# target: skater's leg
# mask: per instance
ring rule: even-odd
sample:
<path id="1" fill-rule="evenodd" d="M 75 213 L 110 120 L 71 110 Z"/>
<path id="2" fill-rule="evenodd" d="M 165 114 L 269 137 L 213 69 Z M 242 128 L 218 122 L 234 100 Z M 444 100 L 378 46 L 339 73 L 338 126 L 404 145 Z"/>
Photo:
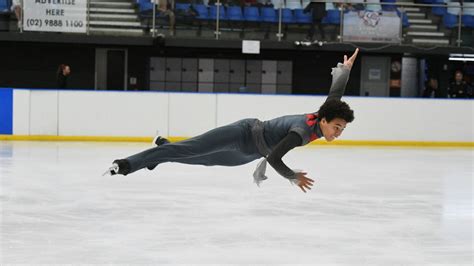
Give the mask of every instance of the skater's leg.
<path id="1" fill-rule="evenodd" d="M 219 151 L 219 152 L 191 157 L 180 158 L 173 161 L 175 162 L 198 165 L 213 166 L 217 165 L 222 166 L 236 166 L 245 164 L 260 158 L 263 157 L 257 153 L 253 153 L 249 154 L 239 151 Z"/>
<path id="2" fill-rule="evenodd" d="M 247 151 L 253 147 L 249 145 L 252 141 L 247 124 L 234 123 L 233 124 L 217 128 L 207 132 L 201 135 L 181 142 L 165 144 L 161 146 L 149 149 L 127 158 L 126 159 L 130 167 L 128 174 L 145 167 L 150 166 L 164 162 L 185 162 L 186 158 L 191 158 L 223 151 L 243 151 L 249 153 L 254 151 Z"/>

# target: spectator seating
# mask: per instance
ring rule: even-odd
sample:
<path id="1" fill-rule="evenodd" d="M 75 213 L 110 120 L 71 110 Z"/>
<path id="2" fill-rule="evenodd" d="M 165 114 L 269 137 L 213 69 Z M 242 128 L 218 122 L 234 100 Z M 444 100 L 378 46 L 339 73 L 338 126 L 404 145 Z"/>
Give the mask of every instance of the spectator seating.
<path id="1" fill-rule="evenodd" d="M 443 16 L 446 12 L 447 8 L 446 8 L 444 0 L 432 0 L 432 4 L 443 5 L 445 6 L 438 6 L 432 7 L 432 14 L 439 16 Z"/>
<path id="2" fill-rule="evenodd" d="M 217 6 L 215 5 L 210 5 L 209 8 L 209 19 L 212 20 L 216 20 L 217 18 Z M 220 20 L 225 20 L 229 19 L 227 17 L 226 10 L 223 5 L 220 5 L 219 8 L 219 16 Z"/>
<path id="3" fill-rule="evenodd" d="M 176 3 L 175 5 L 175 9 L 176 11 L 180 10 L 185 11 L 189 10 L 189 9 L 191 5 L 192 4 L 186 3 Z"/>
<path id="4" fill-rule="evenodd" d="M 398 1 L 394 0 L 382 0 L 383 3 L 385 3 L 385 5 L 382 5 L 382 10 L 387 11 L 393 11 L 397 9 L 397 6 L 394 4 Z"/>
<path id="5" fill-rule="evenodd" d="M 295 17 L 296 23 L 303 24 L 311 24 L 312 22 L 312 17 L 310 13 L 304 13 L 304 10 L 302 9 L 296 9 L 294 10 L 295 14 Z"/>
<path id="6" fill-rule="evenodd" d="M 409 27 L 410 25 L 408 17 L 406 13 L 399 11 L 401 10 L 396 9 L 397 15 L 402 18 L 402 26 L 405 27 Z"/>
<path id="7" fill-rule="evenodd" d="M 277 23 L 279 19 L 278 18 L 278 11 L 276 10 L 272 7 L 263 7 L 261 10 L 262 14 L 261 19 L 263 22 L 273 23 Z"/>
<path id="8" fill-rule="evenodd" d="M 10 11 L 11 4 L 10 0 L 0 0 L 0 13 L 9 13 Z"/>
<path id="9" fill-rule="evenodd" d="M 462 21 L 463 25 L 470 28 L 474 28 L 474 2 L 464 2 L 464 8 L 463 12 Z"/>
<path id="10" fill-rule="evenodd" d="M 340 24 L 340 10 L 334 9 L 330 9 L 332 10 L 327 10 L 327 14 L 325 18 L 322 20 L 323 24 L 331 24 L 336 25 Z"/>
<path id="11" fill-rule="evenodd" d="M 11 0 L 0 0 L 0 13 L 9 13 L 10 11 L 11 4 Z"/>
<path id="12" fill-rule="evenodd" d="M 282 23 L 288 24 L 292 24 L 296 22 L 295 18 L 291 9 L 287 8 L 282 8 Z"/>
<path id="13" fill-rule="evenodd" d="M 258 7 L 244 7 L 244 17 L 245 21 L 253 22 L 257 22 L 262 21 L 262 17 L 261 19 L 260 14 Z M 273 11 L 274 13 L 274 10 Z"/>
<path id="14" fill-rule="evenodd" d="M 199 20 L 209 20 L 209 11 L 207 6 L 203 4 L 195 4 L 197 5 L 193 5 L 194 9 L 196 10 L 198 14 L 196 18 Z"/>
<path id="15" fill-rule="evenodd" d="M 220 18 L 222 21 L 278 23 L 280 10 L 274 7 L 240 6 L 226 6 L 220 5 Z M 282 24 L 312 24 L 312 17 L 310 13 L 304 13 L 304 8 L 282 8 Z M 195 19 L 203 21 L 211 21 L 216 20 L 217 12 L 217 6 L 213 5 L 207 6 L 203 4 L 193 4 L 192 7 L 197 13 Z M 445 7 L 446 11 L 443 15 L 442 21 L 447 28 L 452 28 L 457 26 L 460 7 L 459 2 L 450 2 L 449 8 Z M 327 14 L 322 21 L 323 24 L 334 25 L 339 25 L 341 17 L 340 9 L 335 8 L 332 3 L 326 4 Z M 463 15 L 463 25 L 467 27 L 473 27 L 474 7 Z M 150 0 L 137 0 L 139 5 L 139 9 L 141 13 L 151 11 L 153 6 Z M 378 11 L 382 10 L 379 0 L 369 0 L 367 6 L 367 10 Z M 395 10 L 402 19 L 403 27 L 408 27 L 410 24 L 407 15 L 403 15 L 396 7 Z M 174 10 L 189 10 L 191 5 L 186 3 L 177 3 Z M 434 3 L 440 2 L 445 0 L 425 0 Z M 384 2 L 395 3 L 395 0 L 381 0 Z M 11 0 L 0 0 L 0 7 L 2 7 L 1 3 Z M 472 6 L 474 3 L 465 3 L 466 6 Z"/>
<path id="16" fill-rule="evenodd" d="M 458 19 L 460 11 L 460 3 L 458 2 L 450 2 L 447 9 L 446 13 L 443 16 L 443 23 L 446 28 L 453 28 L 458 26 Z"/>
<path id="17" fill-rule="evenodd" d="M 149 0 L 137 0 L 137 3 L 139 7 L 139 12 L 143 14 L 144 13 L 146 13 L 150 11 L 152 12 L 153 8 L 153 3 Z"/>
<path id="18" fill-rule="evenodd" d="M 227 9 L 227 19 L 230 21 L 243 21 L 244 19 L 244 18 L 241 7 L 239 6 L 229 6 Z M 223 11 L 222 13 L 221 11 L 221 19 L 222 17 Z"/>

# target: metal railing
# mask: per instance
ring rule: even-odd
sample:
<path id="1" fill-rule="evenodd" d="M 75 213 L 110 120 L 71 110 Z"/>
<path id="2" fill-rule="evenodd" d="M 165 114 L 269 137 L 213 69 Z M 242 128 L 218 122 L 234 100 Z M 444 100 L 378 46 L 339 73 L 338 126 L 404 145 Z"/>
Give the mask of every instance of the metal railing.
<path id="1" fill-rule="evenodd" d="M 304 42 L 309 33 L 308 27 L 315 31 L 312 18 L 308 18 L 308 14 L 303 13 L 304 4 L 319 3 L 326 6 L 331 4 L 335 7 L 326 12 L 339 12 L 339 23 L 332 22 L 323 24 L 323 30 L 329 30 L 329 35 L 335 35 L 334 38 L 328 38 L 318 41 L 337 42 L 346 42 L 345 29 L 349 24 L 344 22 L 349 13 L 354 11 L 354 6 L 361 5 L 365 8 L 357 10 L 357 12 L 373 12 L 381 15 L 376 19 L 384 19 L 385 15 L 395 11 L 399 17 L 400 25 L 398 32 L 399 44 L 408 43 L 409 27 L 403 25 L 407 18 L 406 8 L 419 8 L 422 14 L 433 20 L 433 24 L 441 36 L 443 32 L 448 34 L 449 43 L 445 45 L 458 47 L 468 45 L 463 42 L 463 32 L 472 31 L 472 25 L 463 27 L 463 14 L 474 14 L 474 6 L 461 5 L 457 2 L 427 4 L 398 2 L 394 3 L 382 2 L 378 3 L 353 3 L 349 1 L 323 1 L 299 2 L 301 9 L 288 10 L 288 2 L 285 7 L 284 0 L 273 1 L 273 5 L 259 6 L 259 12 L 263 12 L 264 8 L 274 8 L 276 21 L 263 20 L 260 13 L 260 19 L 253 21 L 247 21 L 244 16 L 245 8 L 241 8 L 241 19 L 230 19 L 226 14 L 221 14 L 222 10 L 237 10 L 233 7 L 228 5 L 224 7 L 220 0 L 213 5 L 205 6 L 204 12 L 215 12 L 215 19 L 210 19 L 212 15 L 208 13 L 203 17 L 196 11 L 195 6 L 190 5 L 190 12 L 194 14 L 194 19 L 191 19 L 191 23 L 184 25 L 178 17 L 176 26 L 176 37 L 180 37 L 180 32 L 184 29 L 190 31 L 203 30 L 213 32 L 207 36 L 195 36 L 199 38 L 212 38 L 217 40 L 230 38 L 239 39 L 269 39 L 277 41 Z M 157 36 L 160 30 L 172 26 L 159 22 L 158 18 L 162 19 L 163 14 L 162 10 L 158 10 L 159 0 L 150 0 L 152 5 L 151 10 L 150 24 L 149 35 L 153 37 Z M 86 35 L 91 34 L 91 0 L 86 0 Z M 30 21 L 21 13 L 21 25 L 18 31 L 22 32 L 30 30 L 24 28 Z M 434 9 L 444 9 L 445 13 L 441 16 L 433 13 Z M 455 22 L 448 25 L 444 23 L 446 18 L 451 18 L 456 17 Z M 297 19 L 296 14 L 304 14 L 305 18 L 311 20 L 301 21 Z M 26 1 L 29 5 L 34 0 L 21 0 L 22 11 Z M 381 10 L 373 10 L 374 4 Z M 171 6 L 178 6 L 172 0 Z M 177 13 L 178 9 L 174 8 L 173 14 Z M 235 33 L 239 33 L 239 37 L 235 37 Z M 163 31 L 164 36 L 170 35 Z M 454 14 L 449 11 L 455 10 Z M 289 19 L 288 15 L 294 16 Z M 148 29 L 147 25 L 142 28 Z M 323 18 L 322 23 L 326 22 Z M 140 1 L 137 5 L 142 4 Z M 319 35 L 323 35 L 320 31 Z"/>

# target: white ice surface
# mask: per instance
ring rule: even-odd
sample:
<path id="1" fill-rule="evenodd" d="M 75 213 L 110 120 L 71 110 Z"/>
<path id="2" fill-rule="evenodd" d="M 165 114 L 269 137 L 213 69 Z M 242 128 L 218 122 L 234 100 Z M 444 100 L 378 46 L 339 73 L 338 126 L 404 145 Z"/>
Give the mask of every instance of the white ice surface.
<path id="1" fill-rule="evenodd" d="M 283 160 L 292 168 L 305 169 L 316 182 L 314 189 L 306 194 L 269 169 L 269 178 L 258 188 L 253 182 L 252 173 L 257 161 L 238 167 L 209 167 L 174 164 L 162 164 L 154 171 L 142 170 L 128 176 L 101 177 L 113 159 L 125 157 L 147 148 L 147 144 L 125 143 L 20 142 L 0 142 L 0 208 L 1 212 L 0 243 L 0 264 L 26 263 L 31 264 L 94 264 L 229 264 L 390 265 L 473 265 L 473 150 L 460 149 L 301 148 L 290 152 Z"/>

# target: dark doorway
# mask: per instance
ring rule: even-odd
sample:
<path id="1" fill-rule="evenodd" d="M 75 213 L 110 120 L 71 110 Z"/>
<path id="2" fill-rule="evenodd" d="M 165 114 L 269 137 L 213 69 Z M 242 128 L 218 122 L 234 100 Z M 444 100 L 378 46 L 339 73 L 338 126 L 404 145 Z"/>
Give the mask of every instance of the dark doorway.
<path id="1" fill-rule="evenodd" d="M 124 83 L 125 79 L 125 51 L 121 50 L 108 50 L 107 53 L 107 90 L 125 90 L 125 85 Z"/>

